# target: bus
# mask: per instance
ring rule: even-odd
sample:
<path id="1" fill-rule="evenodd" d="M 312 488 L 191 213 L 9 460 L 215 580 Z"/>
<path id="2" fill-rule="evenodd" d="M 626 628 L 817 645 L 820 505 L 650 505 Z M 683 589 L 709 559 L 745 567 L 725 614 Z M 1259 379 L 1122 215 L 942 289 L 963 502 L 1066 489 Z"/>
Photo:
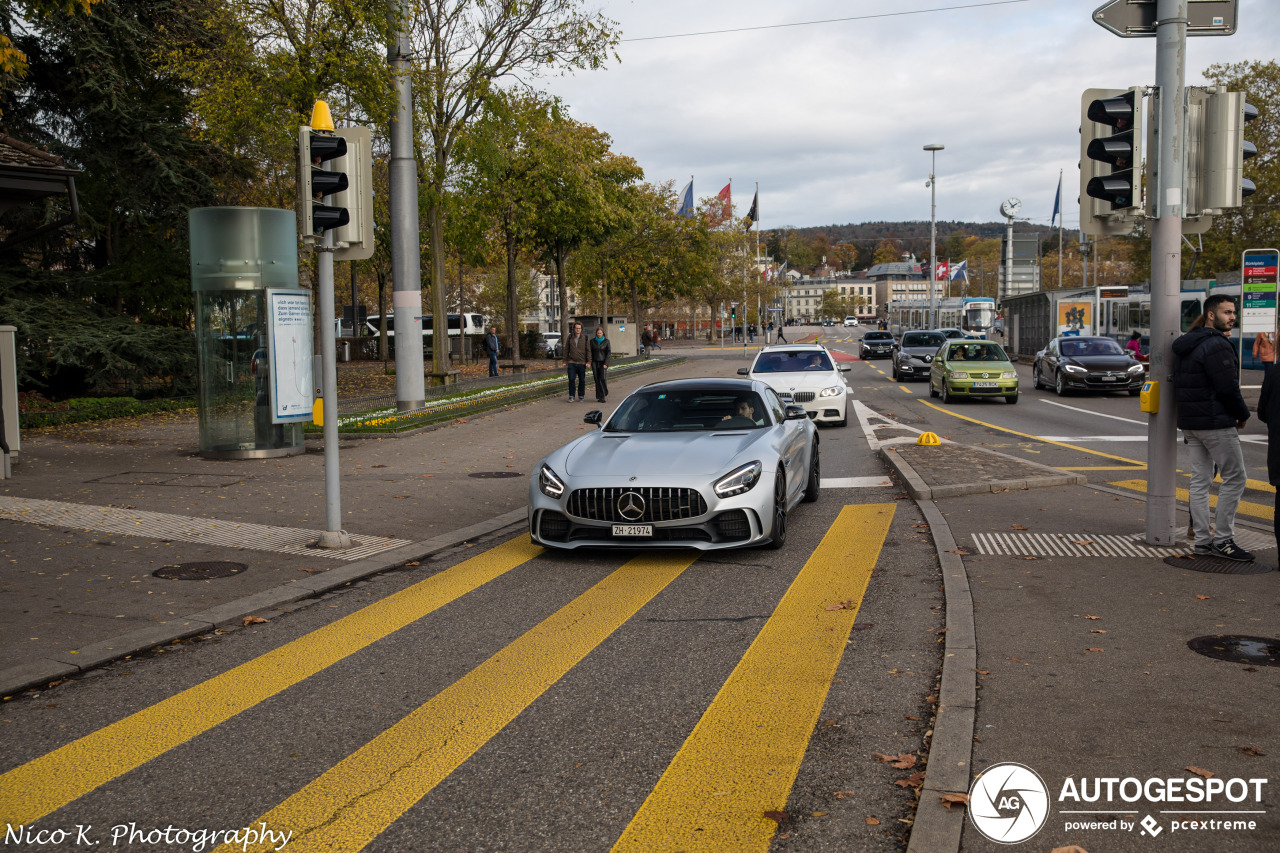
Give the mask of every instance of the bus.
<path id="1" fill-rule="evenodd" d="M 451 313 L 447 315 L 448 321 L 448 333 L 451 338 L 459 335 L 476 336 L 483 335 L 485 331 L 485 323 L 483 315 L 476 313 Z M 368 334 L 377 337 L 380 333 L 381 315 L 369 315 L 366 322 Z M 424 315 L 422 319 L 424 344 L 428 343 L 433 334 L 433 315 Z M 389 339 L 394 337 L 394 313 L 387 316 L 387 330 Z"/>
<path id="2" fill-rule="evenodd" d="M 986 339 L 991 335 L 996 321 L 995 299 L 988 297 L 949 297 L 936 300 L 937 325 L 930 324 L 931 305 L 927 299 L 894 300 L 889 303 L 888 310 L 889 329 L 898 339 L 905 330 L 937 328 L 956 328 L 962 330 L 969 338 Z"/>

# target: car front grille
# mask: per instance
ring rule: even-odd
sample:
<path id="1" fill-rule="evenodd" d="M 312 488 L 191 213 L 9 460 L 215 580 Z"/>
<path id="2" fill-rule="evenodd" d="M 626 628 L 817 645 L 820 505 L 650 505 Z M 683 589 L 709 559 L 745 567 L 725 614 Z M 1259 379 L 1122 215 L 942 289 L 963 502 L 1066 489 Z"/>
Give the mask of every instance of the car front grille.
<path id="1" fill-rule="evenodd" d="M 795 403 L 801 403 L 812 402 L 815 398 L 815 392 L 792 392 L 790 395 Z"/>
<path id="2" fill-rule="evenodd" d="M 686 488 L 640 487 L 606 487 L 574 490 L 569 499 L 568 506 L 569 514 L 579 518 L 616 523 L 647 523 L 659 521 L 682 520 L 694 518 L 704 514 L 707 510 L 706 502 L 696 489 Z M 619 498 L 628 493 L 635 493 L 644 503 L 642 515 L 635 518 L 624 518 L 619 511 Z"/>

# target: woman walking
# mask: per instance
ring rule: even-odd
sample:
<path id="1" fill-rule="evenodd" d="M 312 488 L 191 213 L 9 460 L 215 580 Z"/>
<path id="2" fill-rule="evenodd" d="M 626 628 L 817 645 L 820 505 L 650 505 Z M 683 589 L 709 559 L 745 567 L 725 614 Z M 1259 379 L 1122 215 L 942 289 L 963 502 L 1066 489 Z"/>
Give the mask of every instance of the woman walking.
<path id="1" fill-rule="evenodd" d="M 606 377 L 611 350 L 610 342 L 605 336 L 603 328 L 598 326 L 595 331 L 595 335 L 589 342 L 589 352 L 595 383 L 596 401 L 600 403 L 606 402 L 608 391 Z"/>

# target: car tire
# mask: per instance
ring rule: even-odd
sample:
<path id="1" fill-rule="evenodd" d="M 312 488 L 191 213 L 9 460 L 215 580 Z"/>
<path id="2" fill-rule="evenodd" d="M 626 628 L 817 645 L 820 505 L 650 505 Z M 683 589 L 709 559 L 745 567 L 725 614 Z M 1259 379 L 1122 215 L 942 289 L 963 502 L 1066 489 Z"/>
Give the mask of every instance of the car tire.
<path id="1" fill-rule="evenodd" d="M 815 502 L 819 499 L 821 487 L 820 454 L 818 443 L 815 438 L 812 448 L 808 479 L 802 501 L 809 503 Z"/>
<path id="2" fill-rule="evenodd" d="M 1060 371 L 1056 374 L 1055 383 L 1055 391 L 1058 397 L 1063 397 L 1067 396 L 1067 389 L 1064 374 Z"/>
<path id="3" fill-rule="evenodd" d="M 1040 378 L 1040 364 L 1037 360 L 1033 365 L 1033 390 L 1042 390 L 1044 386 Z"/>
<path id="4" fill-rule="evenodd" d="M 771 537 L 767 547 L 772 550 L 780 549 L 785 545 L 787 534 L 786 481 L 784 468 L 779 467 L 775 476 L 774 498 L 772 514 Z"/>
<path id="5" fill-rule="evenodd" d="M 899 382 L 903 380 L 901 380 L 896 361 L 895 361 L 892 368 L 892 377 L 895 382 Z"/>
<path id="6" fill-rule="evenodd" d="M 941 384 L 940 394 L 942 403 L 945 405 L 950 405 L 954 400 L 954 395 L 949 390 L 947 383 L 944 378 Z"/>
<path id="7" fill-rule="evenodd" d="M 931 376 L 928 381 L 929 381 L 929 394 L 931 398 L 936 398 L 939 396 L 939 392 L 935 389 L 933 384 Z"/>
<path id="8" fill-rule="evenodd" d="M 1007 404 L 1017 404 L 1020 395 L 1016 394 L 1010 395 L 1006 395 L 1005 400 Z"/>

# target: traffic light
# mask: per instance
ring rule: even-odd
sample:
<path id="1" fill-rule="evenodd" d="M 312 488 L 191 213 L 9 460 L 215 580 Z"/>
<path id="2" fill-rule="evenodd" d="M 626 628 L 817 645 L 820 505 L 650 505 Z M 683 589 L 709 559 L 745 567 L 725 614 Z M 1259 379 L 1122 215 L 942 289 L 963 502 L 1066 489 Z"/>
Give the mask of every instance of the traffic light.
<path id="1" fill-rule="evenodd" d="M 331 199 L 333 206 L 345 210 L 349 220 L 334 230 L 335 260 L 360 260 L 372 257 L 374 252 L 371 131 L 366 127 L 347 127 L 337 130 L 338 136 L 346 141 L 346 154 L 332 161 L 329 174 L 342 173 L 348 182 L 346 189 L 336 192 Z"/>
<path id="2" fill-rule="evenodd" d="M 1196 92 L 1189 93 L 1189 104 L 1202 99 L 1200 157 L 1193 160 L 1199 168 L 1196 182 L 1198 191 L 1194 199 L 1198 210 L 1216 210 L 1241 206 L 1244 198 L 1255 192 L 1256 188 L 1253 182 L 1243 177 L 1243 162 L 1257 154 L 1257 148 L 1243 136 L 1246 123 L 1257 118 L 1259 110 L 1244 101 L 1244 93 L 1225 91 L 1220 87 L 1204 90 L 1198 99 Z M 1196 121 L 1190 109 L 1191 121 Z M 1194 126 L 1189 135 L 1196 134 Z"/>
<path id="3" fill-rule="evenodd" d="M 1141 143 L 1142 87 L 1133 87 L 1114 96 L 1092 99 L 1084 109 L 1085 121 L 1095 126 L 1084 152 L 1086 159 L 1101 164 L 1086 184 L 1085 191 L 1088 196 L 1108 203 L 1112 212 L 1129 210 L 1140 207 L 1142 203 Z"/>
<path id="4" fill-rule="evenodd" d="M 324 169 L 322 164 L 334 162 L 347 154 L 347 141 L 333 132 L 333 124 L 327 105 L 322 101 L 317 101 L 311 119 L 312 125 L 299 127 L 298 158 L 298 191 L 297 206 L 300 236 L 305 243 L 314 243 L 324 231 L 341 227 L 349 223 L 350 217 L 346 207 L 324 204 L 322 199 L 346 191 L 349 185 L 347 175 L 341 171 Z"/>

